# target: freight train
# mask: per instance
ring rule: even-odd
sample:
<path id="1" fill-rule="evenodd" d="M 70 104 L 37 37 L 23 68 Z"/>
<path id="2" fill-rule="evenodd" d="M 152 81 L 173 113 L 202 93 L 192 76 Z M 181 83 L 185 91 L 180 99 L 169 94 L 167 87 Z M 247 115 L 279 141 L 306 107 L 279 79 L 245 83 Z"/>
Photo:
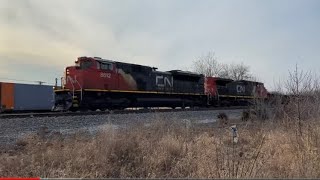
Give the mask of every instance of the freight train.
<path id="1" fill-rule="evenodd" d="M 174 108 L 179 107 L 183 108 L 188 107 L 228 106 L 231 105 L 248 105 L 253 98 L 266 99 L 268 93 L 263 84 L 259 82 L 240 80 L 242 81 L 232 81 L 234 80 L 215 77 L 205 77 L 204 75 L 191 72 L 178 70 L 164 71 L 159 71 L 154 67 L 127 63 L 104 59 L 97 57 L 78 57 L 75 64 L 66 68 L 64 77 L 61 80 L 61 86 L 56 85 L 54 90 L 55 96 L 54 110 L 59 111 L 72 110 L 70 111 L 85 110 L 91 110 L 122 109 L 130 107 L 169 107 Z"/>

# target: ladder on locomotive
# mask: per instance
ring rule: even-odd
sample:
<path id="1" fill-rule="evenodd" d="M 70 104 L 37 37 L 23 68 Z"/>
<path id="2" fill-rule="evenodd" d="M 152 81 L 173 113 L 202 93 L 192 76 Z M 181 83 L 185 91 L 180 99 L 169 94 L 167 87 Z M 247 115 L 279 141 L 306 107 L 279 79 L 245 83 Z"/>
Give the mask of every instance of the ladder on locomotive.
<path id="1" fill-rule="evenodd" d="M 76 75 L 74 79 L 73 80 L 71 76 L 67 76 L 67 77 L 66 81 L 70 81 L 72 86 L 72 99 L 74 100 L 76 96 L 75 95 L 75 90 L 76 92 L 74 84 L 77 84 L 80 88 L 80 101 L 82 101 L 83 97 L 83 89 L 81 85 L 77 79 L 77 77 Z M 61 78 L 61 85 L 62 83 L 62 79 L 64 78 Z"/>

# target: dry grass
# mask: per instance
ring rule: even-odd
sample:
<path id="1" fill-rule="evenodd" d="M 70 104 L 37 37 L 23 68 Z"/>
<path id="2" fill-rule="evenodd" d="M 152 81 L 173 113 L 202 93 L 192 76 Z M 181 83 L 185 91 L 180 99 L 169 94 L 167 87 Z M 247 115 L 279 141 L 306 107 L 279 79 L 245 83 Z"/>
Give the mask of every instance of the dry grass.
<path id="1" fill-rule="evenodd" d="M 0 154 L 0 176 L 29 176 L 52 177 L 79 177 L 83 178 L 106 177 L 134 177 L 149 178 L 172 177 L 207 178 L 248 178 L 252 177 L 265 178 L 320 177 L 320 157 L 319 150 L 320 124 L 314 122 L 312 129 L 308 130 L 304 137 L 297 138 L 295 130 L 282 128 L 277 125 L 258 122 L 246 124 L 239 127 L 239 144 L 232 144 L 230 129 L 226 128 L 195 127 L 191 128 L 182 127 L 177 124 L 159 122 L 147 127 L 140 125 L 129 130 L 115 130 L 106 125 L 105 129 L 94 136 L 89 136 L 82 132 L 68 137 L 63 136 L 58 133 L 52 133 L 33 135 L 25 138 L 17 143 L 18 149 Z"/>

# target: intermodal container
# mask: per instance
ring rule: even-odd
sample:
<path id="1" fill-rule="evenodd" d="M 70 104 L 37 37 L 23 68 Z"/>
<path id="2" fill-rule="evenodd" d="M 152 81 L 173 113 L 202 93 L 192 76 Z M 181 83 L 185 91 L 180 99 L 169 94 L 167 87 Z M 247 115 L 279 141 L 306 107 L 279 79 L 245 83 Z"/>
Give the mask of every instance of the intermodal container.
<path id="1" fill-rule="evenodd" d="M 54 93 L 53 88 L 52 86 L 42 85 L 21 84 L 14 84 L 14 110 L 18 111 L 23 110 L 51 110 L 54 104 Z"/>
<path id="2" fill-rule="evenodd" d="M 0 99 L 1 105 L 0 107 L 1 111 L 9 110 L 13 110 L 14 108 L 14 84 L 12 83 L 4 83 L 4 82 L 0 84 Z"/>

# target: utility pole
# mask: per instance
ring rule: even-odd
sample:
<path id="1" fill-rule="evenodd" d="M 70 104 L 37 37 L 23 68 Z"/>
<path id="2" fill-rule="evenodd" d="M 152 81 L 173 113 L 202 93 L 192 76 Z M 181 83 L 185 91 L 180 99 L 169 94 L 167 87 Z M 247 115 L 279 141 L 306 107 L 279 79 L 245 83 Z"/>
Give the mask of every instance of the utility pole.
<path id="1" fill-rule="evenodd" d="M 47 82 L 40 81 L 36 81 L 39 85 L 42 85 Z"/>

